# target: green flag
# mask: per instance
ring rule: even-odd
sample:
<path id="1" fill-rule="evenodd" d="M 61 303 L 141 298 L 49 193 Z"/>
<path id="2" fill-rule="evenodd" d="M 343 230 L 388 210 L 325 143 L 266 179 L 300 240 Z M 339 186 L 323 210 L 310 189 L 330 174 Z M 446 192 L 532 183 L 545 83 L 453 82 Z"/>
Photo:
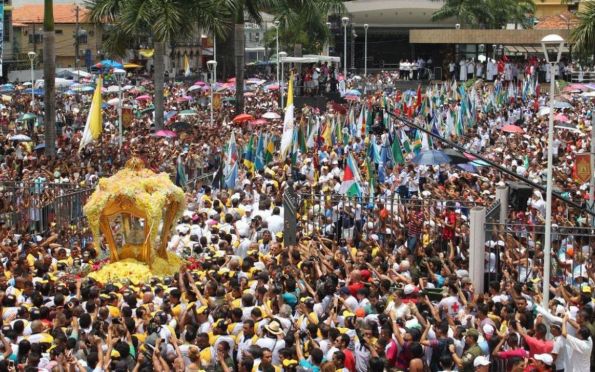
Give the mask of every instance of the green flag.
<path id="1" fill-rule="evenodd" d="M 391 146 L 393 161 L 397 164 L 404 164 L 405 162 L 403 155 L 403 153 L 398 135 L 393 136 L 393 141 Z"/>

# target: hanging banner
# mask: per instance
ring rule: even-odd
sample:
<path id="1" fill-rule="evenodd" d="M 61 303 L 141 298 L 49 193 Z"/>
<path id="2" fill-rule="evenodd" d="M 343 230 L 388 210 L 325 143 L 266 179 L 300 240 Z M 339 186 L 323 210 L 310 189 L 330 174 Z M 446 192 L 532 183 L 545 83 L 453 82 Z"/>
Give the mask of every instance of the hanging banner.
<path id="1" fill-rule="evenodd" d="M 590 154 L 588 153 L 584 153 L 582 154 L 577 154 L 576 157 L 574 177 L 578 182 L 585 183 L 590 181 L 591 177 L 591 173 Z"/>
<path id="2" fill-rule="evenodd" d="M 0 76 L 4 76 L 2 75 L 3 65 L 3 50 L 4 30 L 4 1 L 2 0 L 0 3 Z"/>
<path id="3" fill-rule="evenodd" d="M 127 107 L 123 107 L 125 108 L 122 108 L 122 123 L 124 128 L 128 128 L 132 123 L 134 118 L 134 116 L 132 108 Z"/>

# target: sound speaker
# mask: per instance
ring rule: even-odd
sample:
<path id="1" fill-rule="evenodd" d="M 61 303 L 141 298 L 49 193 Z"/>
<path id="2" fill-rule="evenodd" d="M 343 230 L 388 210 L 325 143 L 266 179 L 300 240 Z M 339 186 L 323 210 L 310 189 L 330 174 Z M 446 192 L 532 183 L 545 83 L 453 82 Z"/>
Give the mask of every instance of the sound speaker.
<path id="1" fill-rule="evenodd" d="M 527 203 L 533 192 L 533 188 L 522 183 L 516 182 L 508 182 L 509 192 L 509 203 L 513 210 L 514 211 L 525 211 L 527 208 Z"/>

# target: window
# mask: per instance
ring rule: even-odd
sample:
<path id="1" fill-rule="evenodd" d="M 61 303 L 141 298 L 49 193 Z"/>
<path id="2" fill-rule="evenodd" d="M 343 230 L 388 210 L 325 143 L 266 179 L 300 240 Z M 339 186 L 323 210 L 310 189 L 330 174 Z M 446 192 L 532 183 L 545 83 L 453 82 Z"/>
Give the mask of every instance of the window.
<path id="1" fill-rule="evenodd" d="M 88 34 L 89 35 L 87 36 L 94 37 L 94 31 L 89 31 Z"/>
<path id="2" fill-rule="evenodd" d="M 29 44 L 34 44 L 32 43 L 38 44 L 43 42 L 43 39 L 42 34 L 29 34 Z"/>
<path id="3" fill-rule="evenodd" d="M 55 33 L 56 35 L 60 35 L 63 34 L 63 30 L 57 29 L 56 28 Z"/>
<path id="4" fill-rule="evenodd" d="M 81 34 L 83 35 L 79 35 L 79 43 L 82 44 L 87 44 L 88 40 L 88 35 L 86 34 Z"/>
<path id="5" fill-rule="evenodd" d="M 4 35 L 3 40 L 6 41 L 10 41 L 10 34 L 12 27 L 12 12 L 5 12 L 4 15 L 4 24 L 3 29 Z"/>

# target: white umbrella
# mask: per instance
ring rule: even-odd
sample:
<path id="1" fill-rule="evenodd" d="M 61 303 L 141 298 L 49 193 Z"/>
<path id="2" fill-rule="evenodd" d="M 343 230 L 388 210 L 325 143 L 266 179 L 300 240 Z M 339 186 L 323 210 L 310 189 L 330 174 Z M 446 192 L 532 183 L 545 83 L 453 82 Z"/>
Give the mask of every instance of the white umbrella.
<path id="1" fill-rule="evenodd" d="M 116 93 L 120 91 L 120 90 L 119 86 L 115 85 L 112 85 L 108 87 L 107 90 L 108 93 Z"/>
<path id="2" fill-rule="evenodd" d="M 13 136 L 9 139 L 12 141 L 27 142 L 31 141 L 31 139 L 29 136 L 22 134 L 18 134 Z"/>
<path id="3" fill-rule="evenodd" d="M 201 86 L 195 85 L 191 86 L 188 90 L 189 92 L 191 91 L 200 90 L 201 88 Z"/>
<path id="4" fill-rule="evenodd" d="M 548 115 L 550 111 L 550 107 L 541 107 L 538 112 L 537 115 L 539 116 L 543 116 Z"/>
<path id="5" fill-rule="evenodd" d="M 131 85 L 125 85 L 122 89 L 127 91 L 128 90 L 132 89 L 133 88 L 135 87 Z"/>
<path id="6" fill-rule="evenodd" d="M 279 119 L 280 117 L 280 115 L 274 112 L 268 112 L 262 115 L 262 117 L 266 119 Z"/>
<path id="7" fill-rule="evenodd" d="M 109 100 L 108 99 L 107 103 L 112 106 L 115 106 L 119 104 L 119 98 L 114 98 Z"/>

